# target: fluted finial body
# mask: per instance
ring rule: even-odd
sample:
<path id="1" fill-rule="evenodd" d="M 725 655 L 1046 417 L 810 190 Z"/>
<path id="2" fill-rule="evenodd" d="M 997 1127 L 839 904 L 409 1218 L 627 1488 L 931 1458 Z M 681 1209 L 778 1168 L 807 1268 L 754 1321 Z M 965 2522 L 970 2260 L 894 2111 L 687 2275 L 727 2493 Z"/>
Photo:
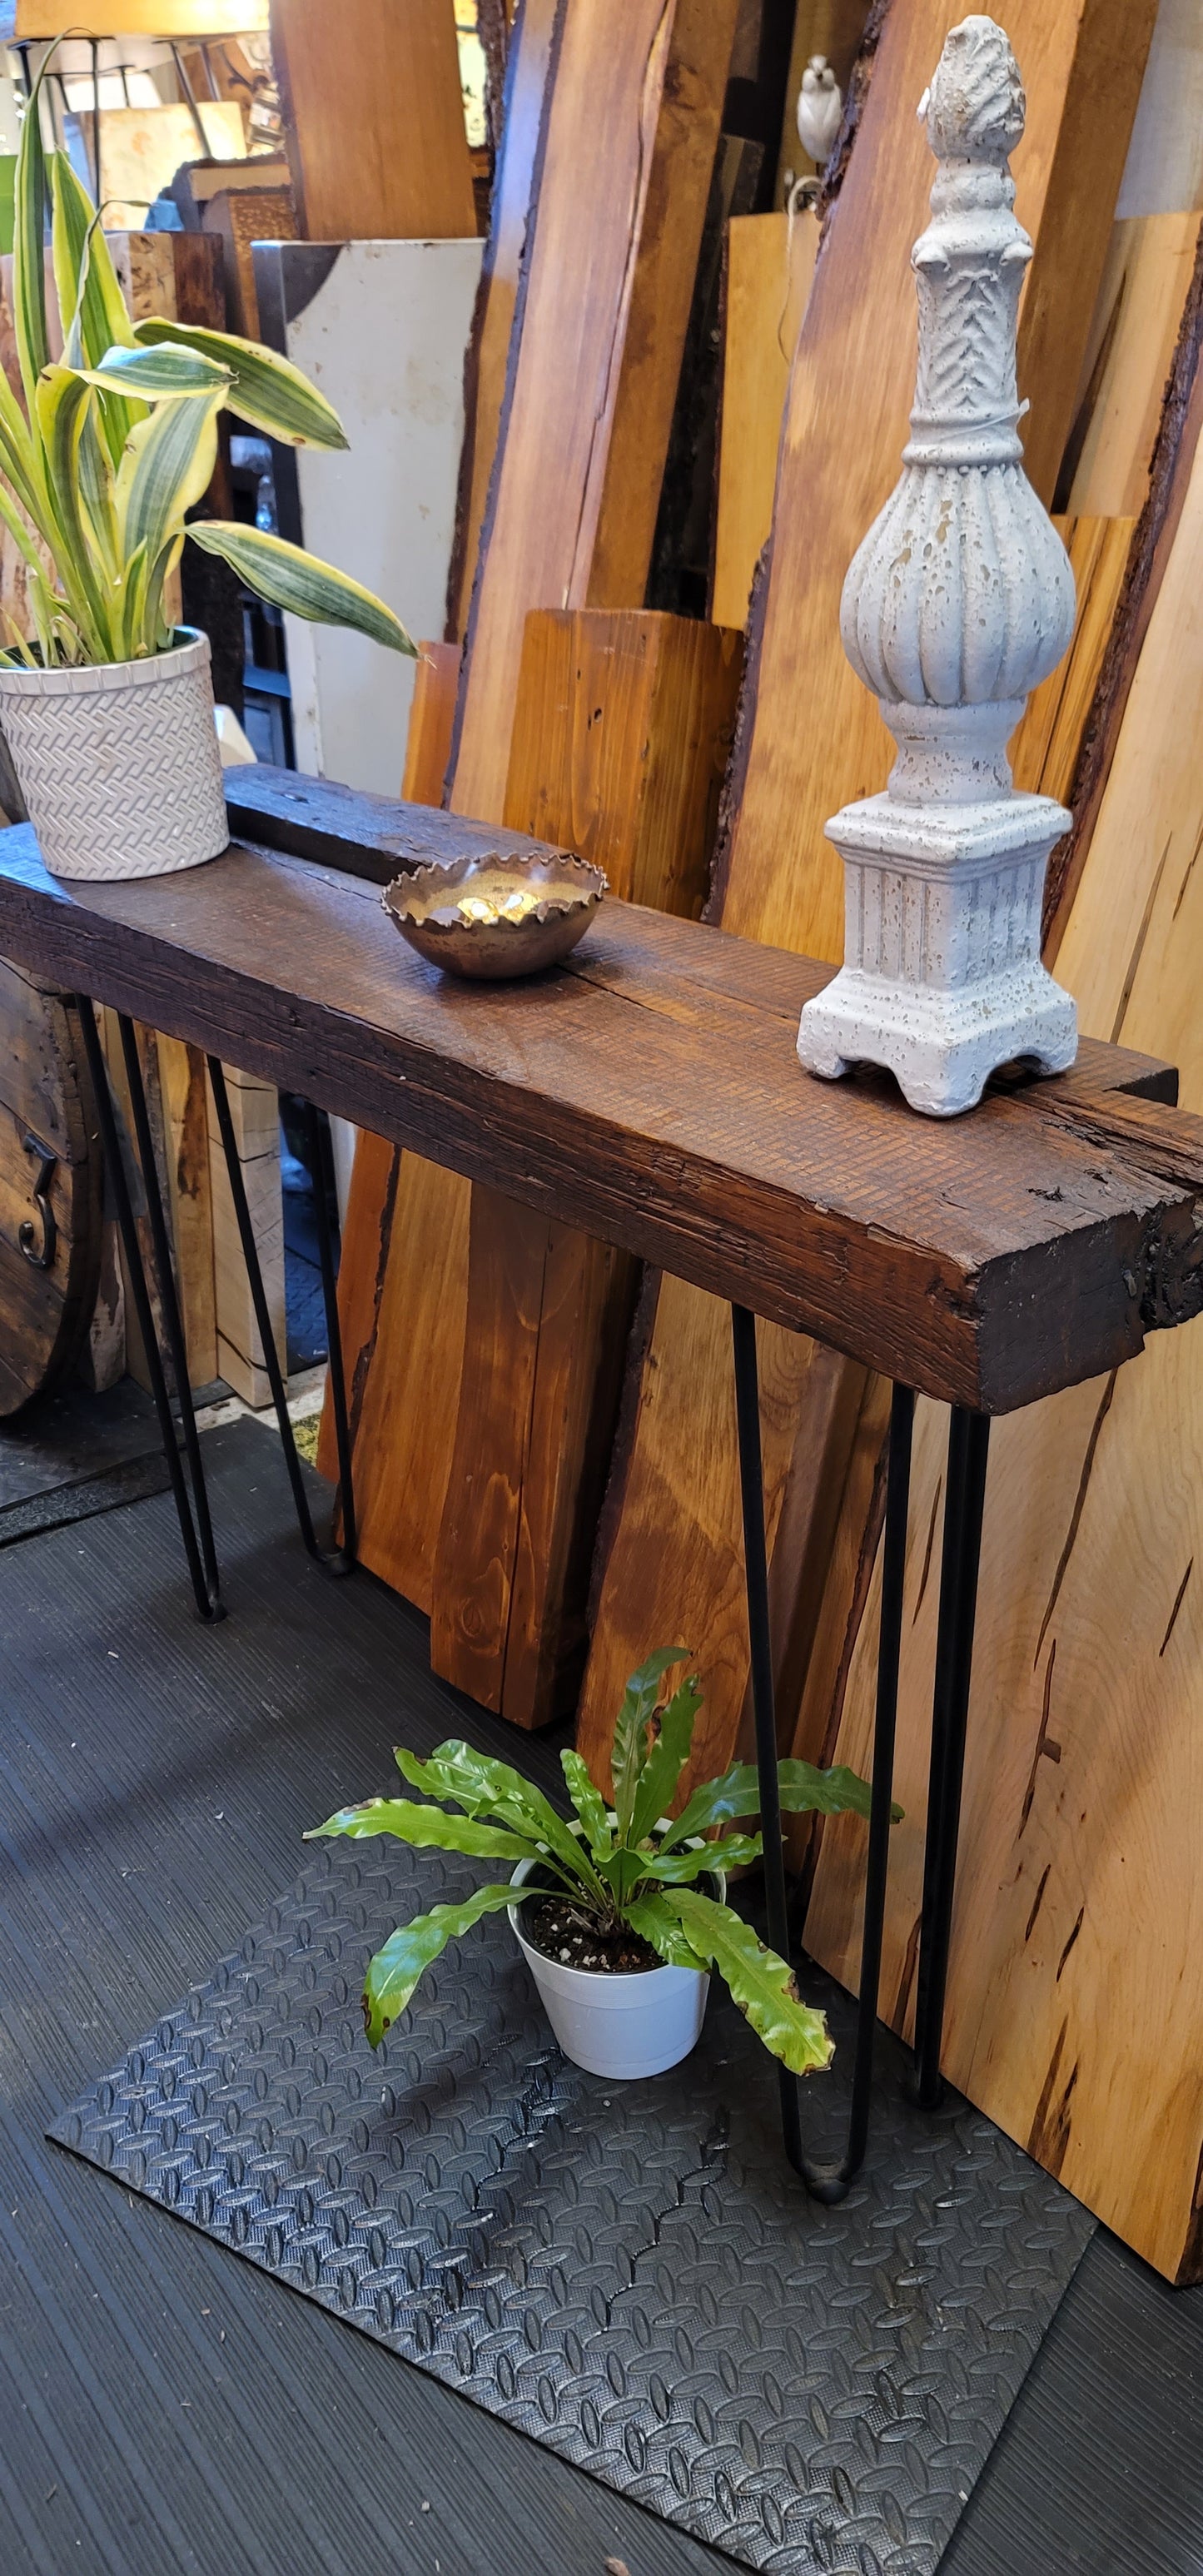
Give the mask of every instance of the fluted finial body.
<path id="1" fill-rule="evenodd" d="M 993 1068 L 1018 1056 L 1051 1073 L 1074 1061 L 1075 1009 L 1040 961 L 1041 900 L 1048 854 L 1072 819 L 1052 798 L 1016 793 L 1005 749 L 1031 691 L 1057 664 L 1072 637 L 1074 581 L 1064 548 L 1023 470 L 1016 374 L 1017 304 L 1032 245 L 1016 218 L 1008 158 L 1023 132 L 1026 101 L 1007 36 L 988 16 L 971 16 L 951 31 L 920 110 L 937 166 L 929 223 L 912 250 L 918 302 L 918 363 L 910 432 L 898 484 L 853 558 L 843 589 L 840 635 L 854 671 L 875 694 L 898 749 L 885 792 L 848 806 L 825 827 L 845 860 L 845 956 L 840 975 L 803 1009 L 797 1052 L 808 1069 L 832 1079 L 859 1060 L 890 1067 L 912 1106 L 943 1117 L 973 1106 Z"/>
<path id="2" fill-rule="evenodd" d="M 913 248 L 920 316 L 915 400 L 900 481 L 854 558 L 844 584 L 840 632 L 857 676 L 881 699 L 888 723 L 894 705 L 952 707 L 1021 700 L 1054 666 L 1069 642 L 1074 612 L 1073 579 L 1063 546 L 1022 470 L 1015 357 L 1017 303 L 1032 244 L 1015 218 L 1008 155 L 1023 132 L 1025 99 L 1010 44 L 991 19 L 972 16 L 951 32 L 922 108 L 938 169 L 931 195 L 932 220 Z"/>

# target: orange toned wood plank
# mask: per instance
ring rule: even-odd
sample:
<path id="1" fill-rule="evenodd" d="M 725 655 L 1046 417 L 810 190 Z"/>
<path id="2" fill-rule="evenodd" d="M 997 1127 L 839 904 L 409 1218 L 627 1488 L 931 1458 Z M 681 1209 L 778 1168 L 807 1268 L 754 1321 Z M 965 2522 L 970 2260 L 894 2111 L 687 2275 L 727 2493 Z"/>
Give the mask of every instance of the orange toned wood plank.
<path id="1" fill-rule="evenodd" d="M 453 13 L 443 0 L 308 0 L 276 0 L 271 12 L 272 55 L 280 87 L 285 135 L 302 236 L 317 241 L 384 238 L 454 238 L 474 235 L 477 225 L 461 96 Z"/>
<path id="2" fill-rule="evenodd" d="M 756 566 L 770 530 L 781 425 L 794 351 L 817 252 L 820 225 L 814 210 L 803 210 L 792 221 L 782 212 L 734 218 L 728 227 L 724 347 L 712 616 L 718 624 L 745 626 Z"/>
<path id="3" fill-rule="evenodd" d="M 87 33 L 102 37 L 144 35 L 166 39 L 201 38 L 265 31 L 268 23 L 268 0 L 88 0 Z M 19 39 L 56 38 L 63 33 L 63 12 L 57 0 L 17 0 L 16 34 Z"/>
<path id="4" fill-rule="evenodd" d="M 668 1641 L 707 1601 L 701 1657 L 707 1695 L 697 1725 L 690 1777 L 704 1777 L 731 1757 L 746 1689 L 748 1651 L 738 1479 L 710 1472 L 709 1461 L 734 1453 L 735 1431 L 729 1312 L 673 1277 L 651 1278 L 635 1343 L 650 1348 L 654 1331 L 665 1339 L 682 1363 L 667 1371 L 645 1367 L 638 1379 L 637 1410 L 620 1447 L 604 1515 L 599 1550 L 600 1584 L 592 1644 L 578 1716 L 578 1744 L 600 1784 L 608 1786 L 609 1741 L 636 1639 Z M 762 1325 L 758 1333 L 767 1532 L 774 1541 L 791 1467 L 799 1390 L 817 1350 L 812 1342 Z M 713 1334 L 723 1328 L 727 1336 L 727 1367 L 720 1366 Z"/>
<path id="5" fill-rule="evenodd" d="M 573 0 L 564 17 L 554 72 L 502 437 L 470 625 L 451 800 L 456 811 L 499 818 L 504 799 L 526 612 L 533 606 L 636 606 L 644 588 L 736 12 L 733 0 L 628 0 L 619 44 L 609 0 Z M 567 246 L 586 244 L 584 263 Z"/>
<path id="6" fill-rule="evenodd" d="M 459 678 L 460 648 L 454 644 L 425 642 L 420 645 L 420 659 L 416 667 L 401 793 L 403 800 L 440 807 L 444 781 L 450 756 L 456 692 Z"/>
<path id="7" fill-rule="evenodd" d="M 649 611 L 554 611 L 533 611 L 527 620 L 504 812 L 506 825 L 565 845 L 604 869 L 614 892 L 629 900 L 697 918 L 705 900 L 721 785 L 733 732 L 743 658 L 739 634 L 692 620 Z"/>

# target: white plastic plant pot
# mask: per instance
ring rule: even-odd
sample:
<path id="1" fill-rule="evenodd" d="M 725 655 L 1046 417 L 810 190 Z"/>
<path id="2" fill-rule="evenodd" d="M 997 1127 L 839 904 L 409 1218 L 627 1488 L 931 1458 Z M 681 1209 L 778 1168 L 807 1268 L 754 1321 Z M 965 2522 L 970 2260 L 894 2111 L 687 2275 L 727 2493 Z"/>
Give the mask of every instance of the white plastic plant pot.
<path id="1" fill-rule="evenodd" d="M 44 670 L 0 665 L 0 721 L 46 866 L 58 876 L 96 882 L 160 876 L 200 865 L 227 848 L 229 836 L 214 715 L 208 638 L 191 629 L 179 629 L 174 647 L 159 655 L 125 663 Z"/>
<path id="2" fill-rule="evenodd" d="M 669 1966 L 622 1974 L 581 1970 L 555 1960 L 531 1944 L 522 1933 L 518 1903 L 509 1908 L 509 1921 L 536 1985 L 556 2039 L 567 2058 L 588 2072 L 615 2080 L 634 2080 L 659 2074 L 679 2063 L 692 2051 L 701 2033 L 709 1987 L 708 1973 Z M 513 1885 L 521 1886 L 534 1864 L 523 1860 L 513 1872 Z M 715 1871 L 711 1889 L 721 1899 L 726 1881 Z"/>

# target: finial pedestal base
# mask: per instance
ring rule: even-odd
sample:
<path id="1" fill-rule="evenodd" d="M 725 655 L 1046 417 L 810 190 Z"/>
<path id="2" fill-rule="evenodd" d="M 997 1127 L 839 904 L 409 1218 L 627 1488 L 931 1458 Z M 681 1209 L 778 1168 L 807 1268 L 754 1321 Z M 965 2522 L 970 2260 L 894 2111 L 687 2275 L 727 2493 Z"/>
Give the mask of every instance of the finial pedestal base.
<path id="1" fill-rule="evenodd" d="M 1052 798 L 1022 795 L 907 810 L 885 794 L 843 809 L 826 828 L 845 863 L 845 965 L 830 985 L 803 1009 L 798 1040 L 799 1059 L 814 1075 L 834 1079 L 861 1061 L 893 1071 L 910 1107 L 931 1116 L 954 1116 L 976 1105 L 991 1073 L 1014 1058 L 1031 1058 L 1045 1074 L 1066 1070 L 1074 1061 L 1077 1041 L 1075 1005 L 1040 963 L 1041 912 L 1047 856 L 1072 819 Z"/>

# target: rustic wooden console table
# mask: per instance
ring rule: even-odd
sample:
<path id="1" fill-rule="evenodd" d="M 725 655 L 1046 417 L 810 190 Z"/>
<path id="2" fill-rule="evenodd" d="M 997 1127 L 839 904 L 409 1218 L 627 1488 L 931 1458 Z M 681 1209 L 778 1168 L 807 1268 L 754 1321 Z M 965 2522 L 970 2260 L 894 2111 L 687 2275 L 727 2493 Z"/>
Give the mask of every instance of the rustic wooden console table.
<path id="1" fill-rule="evenodd" d="M 516 837 L 281 773 L 240 772 L 227 785 L 235 844 L 206 868 L 149 882 L 87 888 L 49 877 L 28 826 L 0 839 L 0 954 L 75 993 L 142 1326 L 153 1344 L 134 1211 L 92 1015 L 98 1001 L 122 1016 L 141 1166 L 169 1335 L 180 1331 L 131 1025 L 133 1017 L 207 1050 L 220 1109 L 222 1058 L 718 1294 L 732 1309 L 755 1721 L 765 1840 L 769 1938 L 784 1952 L 790 1943 L 777 1791 L 754 1318 L 813 1334 L 894 1380 L 858 2036 L 848 2143 L 837 2161 L 819 2164 L 803 2150 L 797 2082 L 781 2078 L 787 2153 L 814 2193 L 839 2198 L 864 2156 L 885 1892 L 913 1406 L 917 1390 L 951 1405 L 916 2029 L 918 2098 L 937 2096 L 990 1418 L 1126 1362 L 1151 1330 L 1184 1322 L 1203 1308 L 1203 1120 L 1176 1113 L 1173 1071 L 1123 1050 L 1084 1041 L 1074 1072 L 1052 1081 L 1002 1083 L 971 1118 L 943 1124 L 914 1117 L 884 1076 L 827 1085 L 804 1075 L 793 1052 L 800 1007 L 831 970 L 706 928 L 611 901 L 565 969 L 523 985 L 474 987 L 448 981 L 409 952 L 380 906 L 377 886 L 414 860 Z M 156 1391 L 199 1608 L 218 1611 L 217 1569 L 184 1365 L 175 1369 L 200 1537 L 193 1529 L 161 1367 Z M 345 1569 L 355 1549 L 348 1443 L 336 1330 L 330 1340 L 343 1478 Z M 316 1550 L 277 1369 L 275 1391 L 306 1542 Z M 254 1289 L 258 1270 L 248 1219 L 242 1229 Z"/>

